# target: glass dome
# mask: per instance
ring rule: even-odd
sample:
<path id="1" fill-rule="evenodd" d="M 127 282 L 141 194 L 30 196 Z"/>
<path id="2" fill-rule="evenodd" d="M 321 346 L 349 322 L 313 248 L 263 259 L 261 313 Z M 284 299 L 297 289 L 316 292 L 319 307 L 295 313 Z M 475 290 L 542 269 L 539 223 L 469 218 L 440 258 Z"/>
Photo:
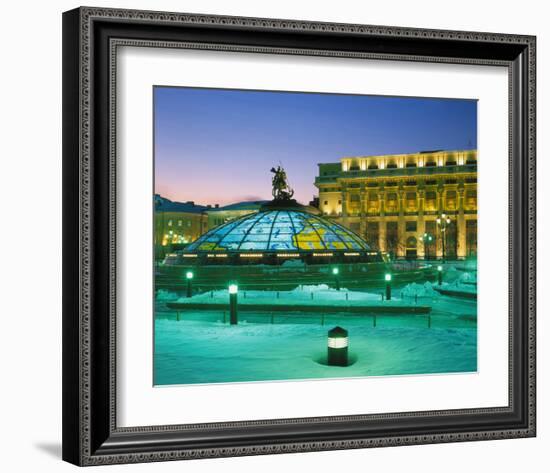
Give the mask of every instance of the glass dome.
<path id="1" fill-rule="evenodd" d="M 248 251 L 275 252 L 280 251 L 297 251 L 304 252 L 329 250 L 334 251 L 370 251 L 368 244 L 356 234 L 340 225 L 313 214 L 297 210 L 267 210 L 245 216 L 212 229 L 187 247 L 185 252 Z"/>

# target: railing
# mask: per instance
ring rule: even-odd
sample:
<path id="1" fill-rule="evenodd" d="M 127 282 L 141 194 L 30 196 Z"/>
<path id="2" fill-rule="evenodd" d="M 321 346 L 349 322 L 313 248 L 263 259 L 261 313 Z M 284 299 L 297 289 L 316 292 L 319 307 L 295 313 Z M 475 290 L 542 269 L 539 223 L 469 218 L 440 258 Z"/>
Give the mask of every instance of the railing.
<path id="1" fill-rule="evenodd" d="M 344 171 L 326 176 L 317 176 L 314 183 L 334 182 L 338 178 L 369 177 L 402 176 L 432 175 L 453 173 L 468 172 L 477 172 L 477 164 L 471 164 L 469 165 L 437 166 L 433 167 L 396 168 L 374 169 L 359 171 Z"/>

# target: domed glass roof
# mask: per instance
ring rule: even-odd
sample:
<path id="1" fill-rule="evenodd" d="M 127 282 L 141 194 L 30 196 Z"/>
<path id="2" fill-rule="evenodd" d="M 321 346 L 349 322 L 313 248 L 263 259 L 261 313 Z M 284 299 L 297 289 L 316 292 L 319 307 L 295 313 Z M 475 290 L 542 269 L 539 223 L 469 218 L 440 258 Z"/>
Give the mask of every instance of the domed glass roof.
<path id="1" fill-rule="evenodd" d="M 338 251 L 370 251 L 367 243 L 357 235 L 342 226 L 321 217 L 300 210 L 267 210 L 245 216 L 212 229 L 187 247 L 185 252 L 242 251 L 278 251 L 282 250 L 303 251 L 325 250 Z"/>

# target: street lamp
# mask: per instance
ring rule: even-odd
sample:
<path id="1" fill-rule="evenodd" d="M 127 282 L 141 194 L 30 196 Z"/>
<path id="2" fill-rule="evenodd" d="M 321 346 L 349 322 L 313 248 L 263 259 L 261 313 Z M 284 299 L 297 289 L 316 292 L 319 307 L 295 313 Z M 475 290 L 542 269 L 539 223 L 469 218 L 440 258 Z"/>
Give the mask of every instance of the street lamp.
<path id="1" fill-rule="evenodd" d="M 348 331 L 338 326 L 329 331 L 328 334 L 327 361 L 328 365 L 335 366 L 348 366 Z"/>
<path id="2" fill-rule="evenodd" d="M 193 297 L 192 296 L 192 280 L 194 276 L 193 272 L 192 271 L 188 271 L 186 272 L 187 288 L 187 292 L 186 294 L 187 298 Z"/>
<path id="3" fill-rule="evenodd" d="M 421 239 L 424 245 L 425 257 L 425 259 L 429 259 L 429 253 L 428 248 L 430 244 L 431 244 L 433 240 L 433 236 L 432 235 L 428 233 L 424 233 Z"/>
<path id="4" fill-rule="evenodd" d="M 446 243 L 447 229 L 451 223 L 450 217 L 444 213 L 436 218 L 436 223 L 440 229 L 442 242 L 442 258 L 445 262 L 446 250 Z"/>
<path id="5" fill-rule="evenodd" d="M 237 302 L 238 285 L 236 284 L 229 284 L 228 288 L 230 303 L 230 325 L 238 325 Z"/>
<path id="6" fill-rule="evenodd" d="M 335 279 L 335 286 L 336 290 L 340 290 L 339 272 L 339 268 L 338 267 L 334 267 L 333 269 L 332 267 L 332 274 L 334 275 Z"/>
<path id="7" fill-rule="evenodd" d="M 438 265 L 437 267 L 438 275 L 438 285 L 441 286 L 442 284 L 442 275 L 443 269 L 442 265 Z"/>
<path id="8" fill-rule="evenodd" d="M 392 276 L 390 273 L 386 273 L 385 275 L 386 289 L 386 300 L 391 300 L 391 284 Z"/>

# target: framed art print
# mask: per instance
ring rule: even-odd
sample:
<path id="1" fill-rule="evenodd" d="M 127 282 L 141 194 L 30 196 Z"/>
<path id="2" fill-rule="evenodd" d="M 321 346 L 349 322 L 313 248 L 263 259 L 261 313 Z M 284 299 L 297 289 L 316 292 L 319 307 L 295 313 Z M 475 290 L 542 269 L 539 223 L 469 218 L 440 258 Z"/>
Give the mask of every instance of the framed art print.
<path id="1" fill-rule="evenodd" d="M 90 8 L 80 8 L 63 14 L 64 176 L 63 459 L 79 465 L 90 465 L 535 436 L 535 37 L 526 36 Z"/>

